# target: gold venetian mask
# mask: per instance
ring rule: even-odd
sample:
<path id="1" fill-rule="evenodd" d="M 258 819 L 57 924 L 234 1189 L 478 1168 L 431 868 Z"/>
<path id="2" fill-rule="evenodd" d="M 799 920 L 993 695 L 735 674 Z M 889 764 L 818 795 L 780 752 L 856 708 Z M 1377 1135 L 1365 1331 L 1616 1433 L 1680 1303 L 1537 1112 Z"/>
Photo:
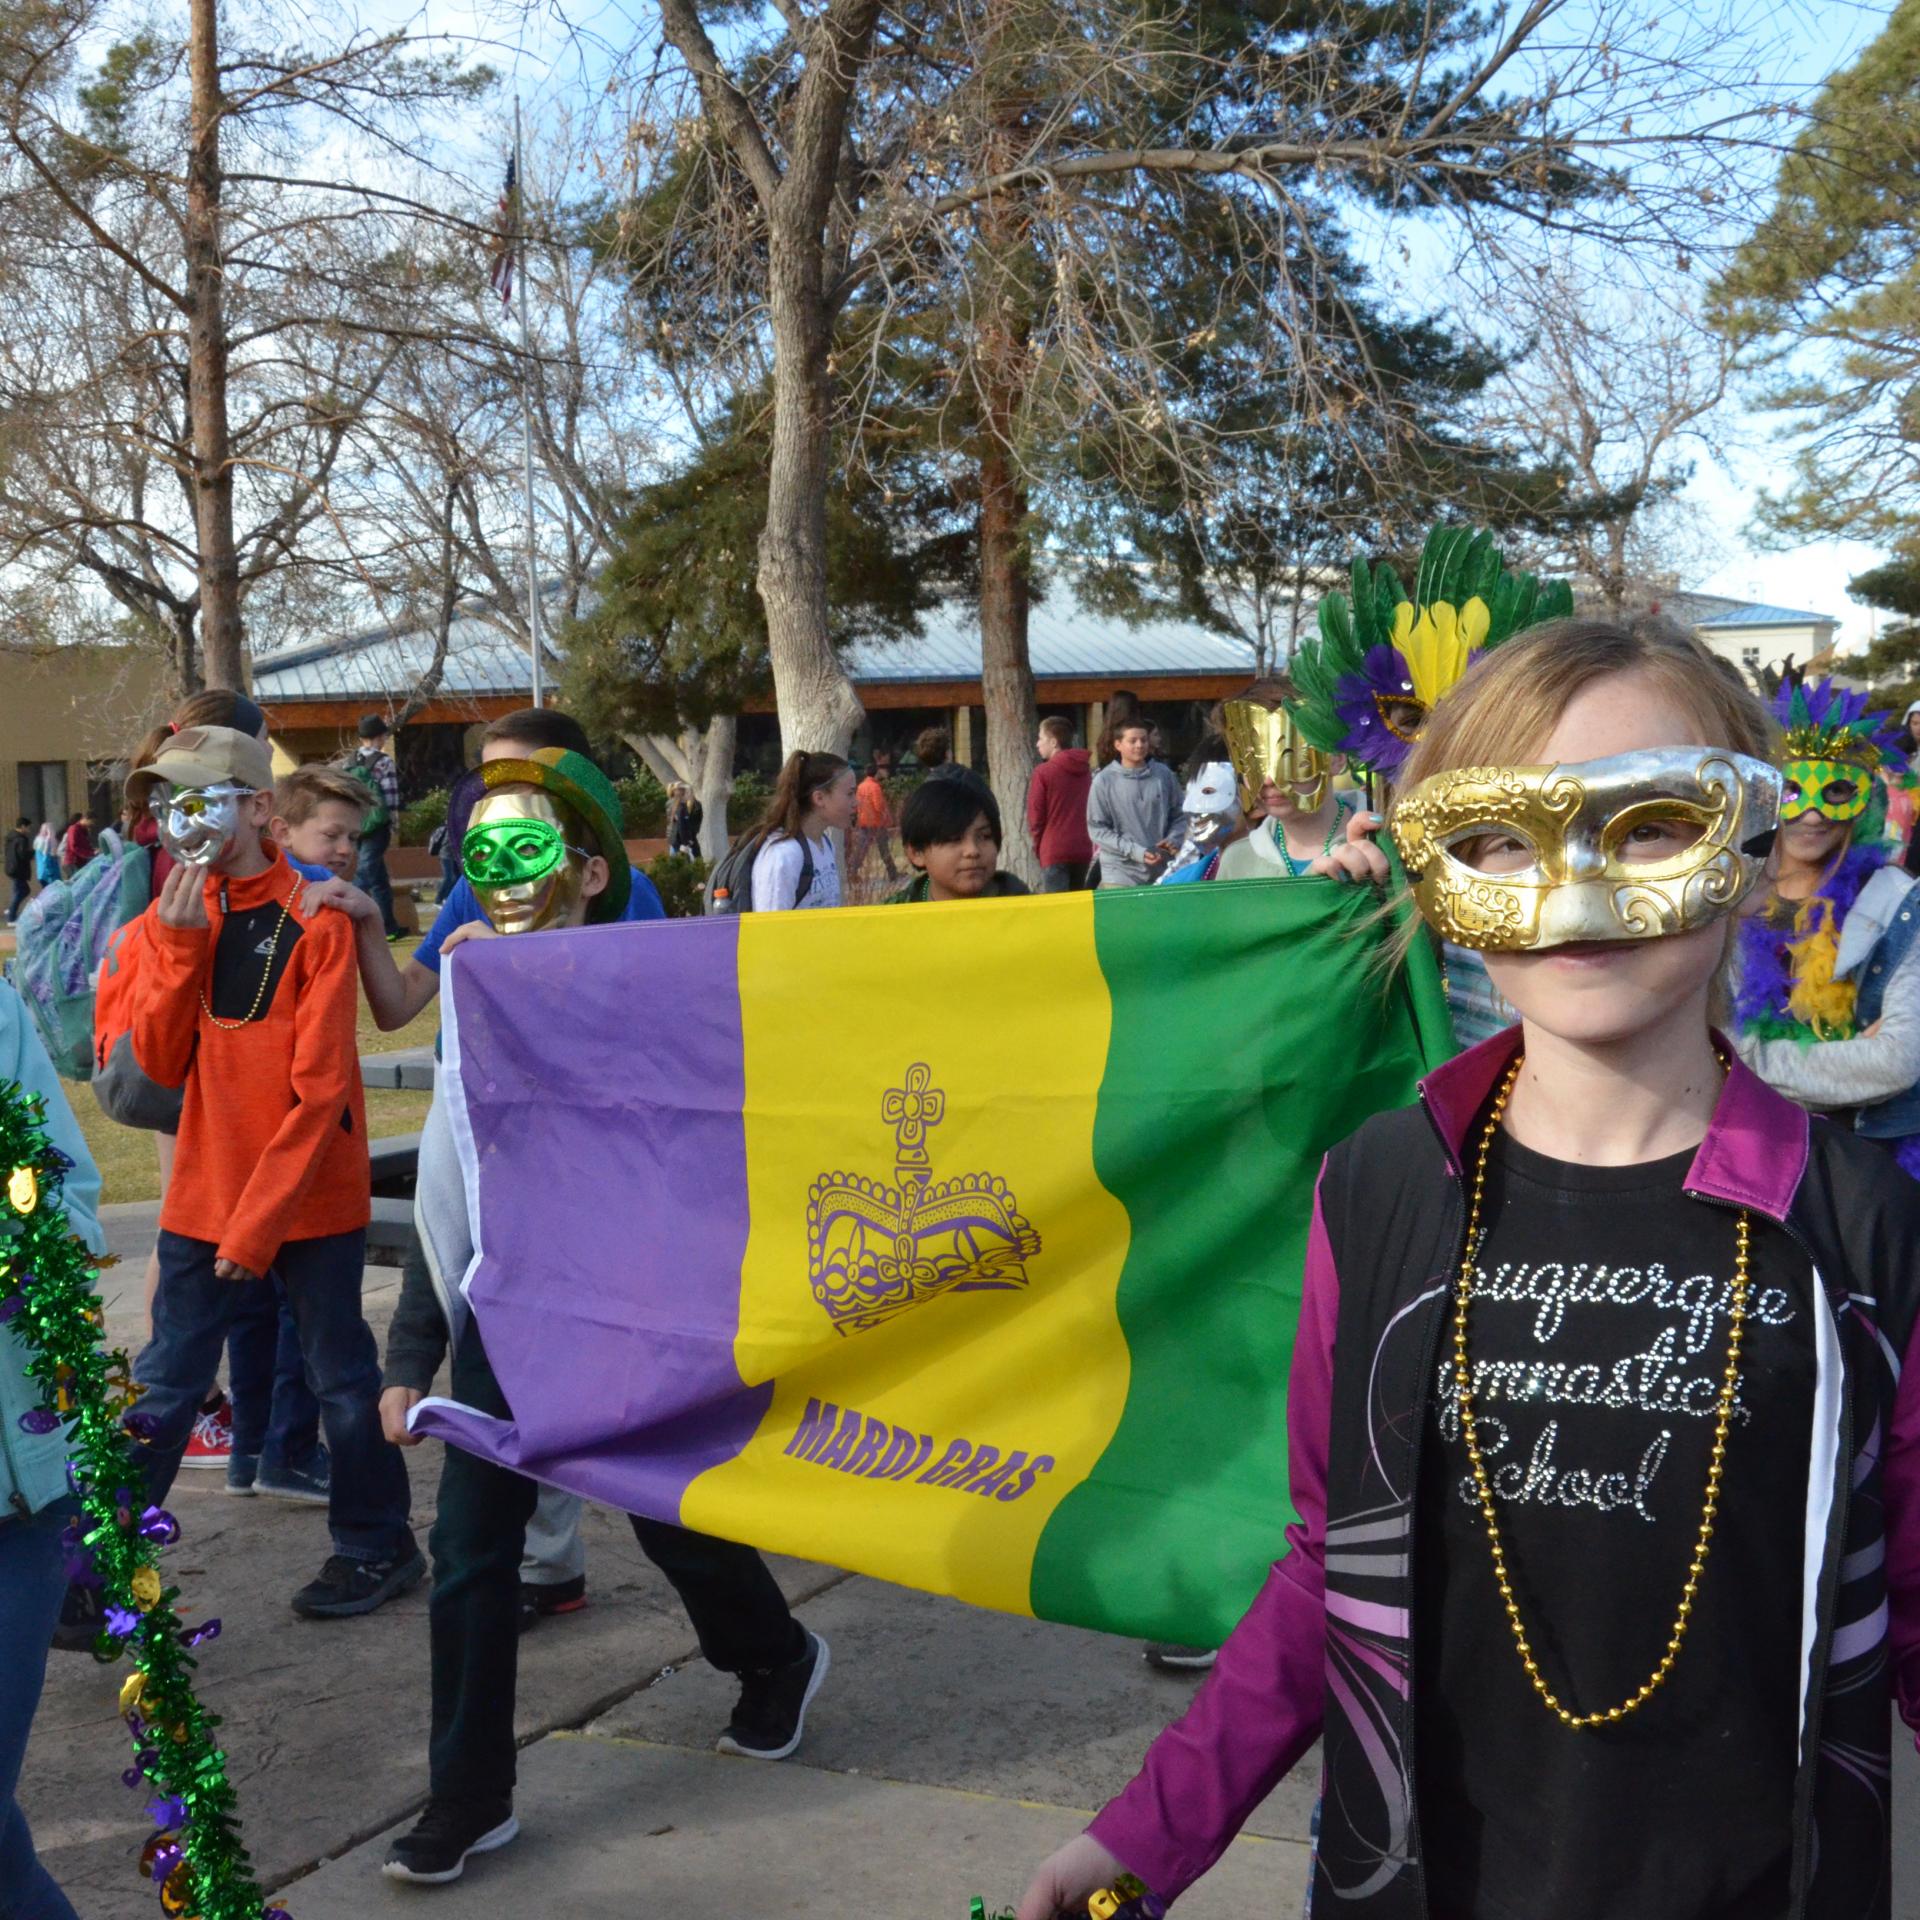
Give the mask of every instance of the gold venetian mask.
<path id="1" fill-rule="evenodd" d="M 1395 804 L 1390 824 L 1423 916 L 1445 939 L 1484 951 L 1540 950 L 1575 942 L 1659 937 L 1703 927 L 1733 909 L 1759 877 L 1764 856 L 1760 845 L 1776 824 L 1782 776 L 1768 763 L 1726 751 L 1695 746 L 1651 749 L 1565 766 L 1457 767 L 1422 781 Z"/>
<path id="2" fill-rule="evenodd" d="M 585 836 L 549 794 L 528 788 L 486 792 L 474 806 L 462 844 L 462 869 L 488 921 L 501 935 L 537 931 L 569 918 L 579 899 L 589 856 L 578 844 Z"/>
<path id="3" fill-rule="evenodd" d="M 1268 782 L 1291 789 L 1302 812 L 1316 811 L 1327 799 L 1331 775 L 1330 758 L 1302 735 L 1284 707 L 1271 708 L 1249 700 L 1226 702 L 1223 711 L 1228 749 L 1241 785 L 1242 806 L 1249 812 L 1259 807 L 1262 787 Z"/>

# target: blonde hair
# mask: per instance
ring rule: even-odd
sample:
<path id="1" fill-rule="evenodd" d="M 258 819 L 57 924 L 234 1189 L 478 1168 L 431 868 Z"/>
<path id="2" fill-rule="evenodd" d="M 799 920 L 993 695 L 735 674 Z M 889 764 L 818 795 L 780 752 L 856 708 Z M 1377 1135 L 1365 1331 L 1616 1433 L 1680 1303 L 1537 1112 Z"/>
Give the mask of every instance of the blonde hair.
<path id="1" fill-rule="evenodd" d="M 1577 617 L 1544 623 L 1484 656 L 1436 706 L 1403 766 L 1399 792 L 1437 773 L 1465 765 L 1517 765 L 1538 762 L 1546 740 L 1574 698 L 1594 682 L 1620 674 L 1638 673 L 1655 684 L 1694 721 L 1705 743 L 1762 759 L 1773 759 L 1779 734 L 1765 706 L 1732 669 L 1689 633 L 1659 615 L 1626 622 Z"/>
<path id="2" fill-rule="evenodd" d="M 1537 764 L 1546 741 L 1576 696 L 1599 680 L 1635 673 L 1656 685 L 1696 725 L 1703 743 L 1767 761 L 1777 759 L 1780 733 L 1766 706 L 1730 665 L 1670 619 L 1651 615 L 1623 622 L 1579 617 L 1543 623 L 1480 659 L 1457 686 L 1437 704 L 1403 766 L 1396 797 L 1434 774 L 1460 767 Z M 1387 946 L 1396 965 L 1424 926 L 1417 915 L 1410 912 Z M 1711 1000 L 1713 1021 L 1723 1025 L 1728 1004 L 1724 963 Z M 1733 953 L 1737 920 L 1727 919 L 1727 957 Z"/>
<path id="3" fill-rule="evenodd" d="M 304 765 L 291 771 L 275 783 L 272 816 L 285 821 L 289 827 L 297 827 L 312 817 L 324 803 L 338 802 L 351 806 L 363 822 L 374 797 L 365 784 L 336 769 L 320 765 Z"/>

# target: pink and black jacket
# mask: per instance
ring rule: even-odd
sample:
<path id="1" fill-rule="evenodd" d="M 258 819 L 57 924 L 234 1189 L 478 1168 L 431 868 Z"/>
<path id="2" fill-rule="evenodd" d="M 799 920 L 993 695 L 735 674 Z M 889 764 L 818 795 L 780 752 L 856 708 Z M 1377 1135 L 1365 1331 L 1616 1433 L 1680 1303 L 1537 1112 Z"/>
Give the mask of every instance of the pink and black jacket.
<path id="1" fill-rule="evenodd" d="M 1315 1919 L 1422 1920 L 1429 1913 L 1414 1780 L 1413 1558 L 1418 1457 L 1464 1234 L 1463 1150 L 1519 1040 L 1515 1029 L 1462 1055 L 1422 1083 L 1420 1107 L 1376 1117 L 1325 1161 L 1312 1225 L 1289 1409 L 1290 1487 L 1299 1522 L 1286 1530 L 1287 1547 L 1185 1717 L 1156 1740 L 1138 1777 L 1098 1815 L 1090 1831 L 1163 1898 L 1173 1899 L 1211 1866 L 1256 1806 L 1320 1736 L 1324 1741 L 1324 1791 L 1314 1892 Z M 1889 1698 L 1920 1728 L 1920 1278 L 1920 1188 L 1883 1153 L 1808 1115 L 1734 1063 L 1685 1186 L 1702 1205 L 1751 1209 L 1782 1224 L 1813 1265 L 1816 1390 L 1805 1534 L 1805 1639 L 1791 1908 L 1792 1920 L 1884 1920 L 1889 1912 Z"/>

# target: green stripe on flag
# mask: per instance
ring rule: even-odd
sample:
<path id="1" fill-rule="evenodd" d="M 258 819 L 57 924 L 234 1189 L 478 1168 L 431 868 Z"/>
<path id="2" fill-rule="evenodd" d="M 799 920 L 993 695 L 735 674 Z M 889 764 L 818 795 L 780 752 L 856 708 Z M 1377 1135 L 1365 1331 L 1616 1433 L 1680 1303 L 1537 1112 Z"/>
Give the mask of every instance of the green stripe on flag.
<path id="1" fill-rule="evenodd" d="M 1294 1517 L 1287 1493 L 1285 1407 L 1313 1185 L 1322 1155 L 1373 1113 L 1409 1103 L 1420 1075 L 1452 1048 L 1437 966 L 1424 938 L 1402 971 L 1385 978 L 1369 964 L 1385 935 L 1372 889 L 1256 881 L 1097 894 L 1095 946 L 1112 1001 L 1111 1038 L 1095 1124 L 1095 1170 L 1128 1210 L 1132 1233 L 1117 1304 L 1131 1354 L 1131 1384 L 1118 1429 L 1092 1476 L 1063 1502 L 1038 1544 L 1031 1584 L 1035 1615 L 1099 1627 L 1126 1619 L 1167 1639 L 1215 1646 L 1246 1608 Z"/>

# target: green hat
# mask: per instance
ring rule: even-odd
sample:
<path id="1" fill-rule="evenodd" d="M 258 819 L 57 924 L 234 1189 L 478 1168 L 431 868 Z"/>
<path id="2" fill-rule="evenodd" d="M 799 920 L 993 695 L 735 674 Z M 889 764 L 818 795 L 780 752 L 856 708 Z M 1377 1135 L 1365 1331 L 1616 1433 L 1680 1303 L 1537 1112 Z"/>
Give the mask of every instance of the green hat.
<path id="1" fill-rule="evenodd" d="M 595 851 L 606 860 L 609 871 L 608 886 L 589 904 L 589 922 L 616 922 L 624 917 L 631 891 L 631 873 L 624 846 L 624 814 L 619 794 L 600 767 L 574 749 L 538 748 L 529 757 L 484 761 L 479 769 L 484 789 L 491 791 L 506 786 L 531 785 L 572 809 L 586 827 Z"/>

